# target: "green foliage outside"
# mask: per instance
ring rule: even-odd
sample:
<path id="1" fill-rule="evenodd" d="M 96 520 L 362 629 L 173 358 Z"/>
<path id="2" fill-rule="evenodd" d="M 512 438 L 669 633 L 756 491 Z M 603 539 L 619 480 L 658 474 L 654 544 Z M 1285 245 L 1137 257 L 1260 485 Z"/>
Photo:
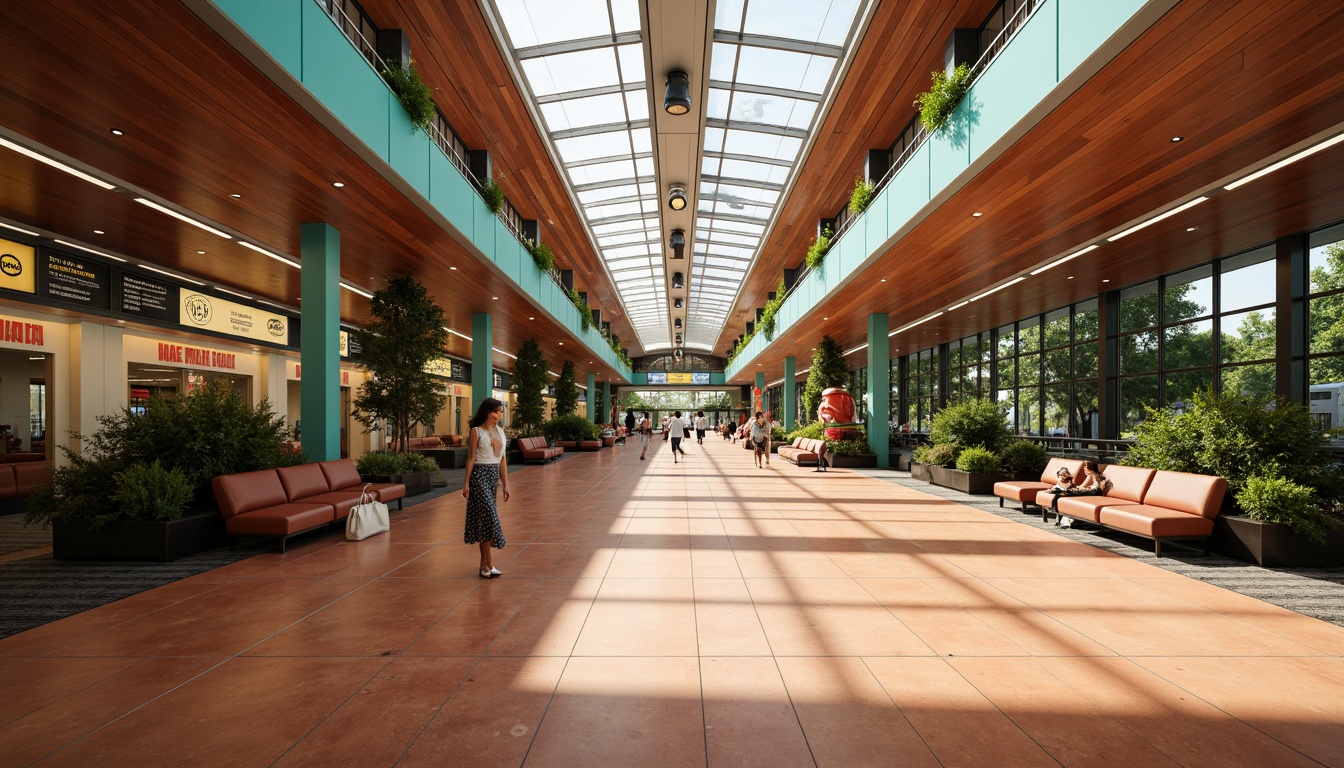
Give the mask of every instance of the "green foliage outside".
<path id="1" fill-rule="evenodd" d="M 355 463 L 361 477 L 384 477 L 412 473 L 437 471 L 438 467 L 434 461 L 423 455 L 411 453 L 398 453 L 387 451 L 372 451 L 364 453 Z"/>
<path id="2" fill-rule="evenodd" d="M 771 427 L 771 441 L 773 445 L 787 444 L 793 442 L 781 425 L 775 425 Z"/>
<path id="3" fill-rule="evenodd" d="M 958 451 L 954 446 L 947 444 L 927 444 L 919 446 L 913 453 L 912 459 L 919 463 L 937 466 L 950 467 L 955 465 Z"/>
<path id="4" fill-rule="evenodd" d="M 548 272 L 555 268 L 555 263 L 554 254 L 550 247 L 543 243 L 536 243 L 529 239 L 525 239 L 522 241 L 525 248 L 531 256 L 538 269 Z"/>
<path id="5" fill-rule="evenodd" d="M 599 439 L 601 435 L 601 427 L 583 416 L 573 415 L 555 417 L 542 425 L 542 431 L 549 441 L 568 440 Z"/>
<path id="6" fill-rule="evenodd" d="M 574 414 L 577 408 L 578 396 L 575 367 L 572 361 L 566 360 L 563 365 L 555 385 L 555 412 L 557 416 L 568 416 Z"/>
<path id="7" fill-rule="evenodd" d="M 839 456 L 849 456 L 872 455 L 873 451 L 866 441 L 862 440 L 841 440 L 837 441 L 827 441 L 827 452 Z"/>
<path id="8" fill-rule="evenodd" d="M 370 321 L 351 334 L 362 350 L 357 362 L 372 374 L 360 388 L 354 401 L 354 417 L 370 431 L 386 421 L 389 436 L 397 446 L 406 446 L 413 426 L 422 423 L 432 423 L 442 409 L 446 398 L 435 378 L 425 371 L 426 365 L 443 354 L 448 335 L 443 310 L 432 300 L 424 286 L 409 276 L 391 279 L 386 287 L 375 292 L 370 302 Z"/>
<path id="9" fill-rule="evenodd" d="M 39 487 L 29 498 L 25 523 L 82 521 L 94 528 L 121 519 L 176 519 L 189 506 L 209 507 L 212 497 L 210 482 L 215 476 L 299 464 L 304 457 L 281 449 L 288 437 L 283 418 L 274 415 L 267 400 L 252 408 L 225 382 L 211 382 L 180 398 L 152 397 L 140 416 L 125 410 L 98 418 L 99 428 L 92 436 L 76 435 L 84 447 L 81 454 L 59 445 L 70 465 L 53 469 L 53 483 Z M 188 489 L 186 504 L 178 504 L 180 485 L 180 477 Z M 119 495 L 133 507 L 122 509 L 117 502 Z M 156 493 L 162 498 L 152 503 L 142 500 Z"/>
<path id="10" fill-rule="evenodd" d="M 428 134 L 438 113 L 431 90 L 411 63 L 402 64 L 390 59 L 385 62 L 385 66 L 381 74 L 407 113 L 412 123 Z"/>
<path id="11" fill-rule="evenodd" d="M 858 215 L 864 212 L 871 203 L 875 192 L 876 184 L 860 175 L 856 177 L 853 190 L 848 205 L 849 214 Z"/>
<path id="12" fill-rule="evenodd" d="M 786 434 L 787 441 L 791 443 L 796 438 L 801 437 L 807 439 L 824 439 L 824 427 L 818 419 L 811 422 L 797 426 L 793 431 Z"/>
<path id="13" fill-rule="evenodd" d="M 984 473 L 999 472 L 1001 461 L 996 453 L 988 449 L 978 446 L 964 448 L 959 454 L 956 461 L 956 468 L 962 472 Z"/>
<path id="14" fill-rule="evenodd" d="M 544 392 L 549 383 L 548 362 L 544 356 L 538 342 L 532 338 L 524 342 L 519 349 L 515 363 L 512 380 L 517 392 L 512 425 L 520 436 L 530 436 L 538 434 L 544 419 Z"/>
<path id="15" fill-rule="evenodd" d="M 1310 299 L 1310 353 L 1326 353 L 1344 351 L 1344 292 Z M 1325 248 L 1326 265 L 1310 270 L 1311 291 L 1315 293 L 1344 289 L 1344 245 L 1333 243 Z M 1310 364 L 1310 384 L 1322 384 L 1344 381 L 1344 355 L 1314 359 Z"/>
<path id="16" fill-rule="evenodd" d="M 591 311 L 584 297 L 580 295 L 576 288 L 570 288 L 569 297 L 571 301 L 578 310 L 580 317 L 581 327 L 583 332 L 587 332 L 592 326 L 592 316 Z"/>
<path id="17" fill-rule="evenodd" d="M 827 335 L 813 350 L 811 366 L 803 393 L 804 420 L 812 421 L 817 419 L 817 409 L 820 404 L 822 392 L 828 388 L 849 386 L 850 376 L 843 354 L 843 350 L 840 344 Z"/>
<path id="18" fill-rule="evenodd" d="M 1002 469 L 1007 472 L 1038 477 L 1048 463 L 1049 458 L 1045 448 L 1041 444 L 1027 440 L 1011 440 L 998 451 Z"/>
<path id="19" fill-rule="evenodd" d="M 785 285 L 783 279 L 781 279 L 775 292 L 775 298 L 767 301 L 763 309 L 762 317 L 756 325 L 756 330 L 764 333 L 767 341 L 773 341 L 775 336 L 777 326 L 776 317 L 785 297 Z"/>
<path id="20" fill-rule="evenodd" d="M 498 214 L 502 209 L 505 202 L 505 195 L 501 187 L 490 177 L 480 180 L 480 194 L 488 209 L 493 214 Z"/>
<path id="21" fill-rule="evenodd" d="M 930 90 L 919 95 L 913 105 L 919 108 L 921 125 L 929 132 L 936 131 L 946 123 L 969 89 L 972 75 L 970 67 L 965 64 L 959 64 L 950 76 L 944 71 L 935 71 L 931 73 L 932 84 Z"/>
<path id="22" fill-rule="evenodd" d="M 829 249 L 834 232 L 827 226 L 818 236 L 809 247 L 806 254 L 806 262 L 809 267 L 814 269 L 820 266 L 824 259 Z"/>
<path id="23" fill-rule="evenodd" d="M 934 416 L 930 432 L 930 442 L 951 445 L 958 454 L 968 448 L 978 446 L 995 453 L 1011 437 L 1007 421 L 1007 404 L 988 400 L 964 400 L 959 403 L 947 405 Z"/>

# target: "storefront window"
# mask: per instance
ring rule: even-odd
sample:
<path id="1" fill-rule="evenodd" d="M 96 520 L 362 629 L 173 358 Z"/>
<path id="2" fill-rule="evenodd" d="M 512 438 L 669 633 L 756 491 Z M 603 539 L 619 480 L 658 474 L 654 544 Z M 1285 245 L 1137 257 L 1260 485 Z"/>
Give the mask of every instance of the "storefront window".
<path id="1" fill-rule="evenodd" d="M 0 350 L 0 414 L 0 453 L 44 453 L 46 449 L 47 409 L 47 388 L 49 355 L 21 350 Z"/>
<path id="2" fill-rule="evenodd" d="M 1308 327 L 1308 375 L 1309 385 L 1308 404 L 1313 415 L 1324 430 L 1344 425 L 1344 224 L 1310 234 L 1308 261 L 1309 270 Z"/>

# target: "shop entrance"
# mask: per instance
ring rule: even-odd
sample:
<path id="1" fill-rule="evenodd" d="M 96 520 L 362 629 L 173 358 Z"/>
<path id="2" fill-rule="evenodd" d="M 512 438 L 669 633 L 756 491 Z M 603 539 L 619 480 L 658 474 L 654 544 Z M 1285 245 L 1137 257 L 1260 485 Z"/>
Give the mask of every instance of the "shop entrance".
<path id="1" fill-rule="evenodd" d="M 49 422 L 51 398 L 46 384 L 50 379 L 51 356 L 38 352 L 0 350 L 0 454 L 7 456 L 9 461 L 47 458 L 47 426 Z"/>

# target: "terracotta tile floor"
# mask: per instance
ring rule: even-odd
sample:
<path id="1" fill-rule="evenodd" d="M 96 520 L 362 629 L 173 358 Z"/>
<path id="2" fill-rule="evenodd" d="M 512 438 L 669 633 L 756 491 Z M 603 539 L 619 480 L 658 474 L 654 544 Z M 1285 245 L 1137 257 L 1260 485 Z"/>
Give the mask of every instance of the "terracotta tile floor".
<path id="1" fill-rule="evenodd" d="M 634 446 L 573 457 L 514 475 L 514 500 L 501 508 L 510 545 L 496 556 L 503 578 L 480 581 L 475 547 L 461 545 L 463 501 L 453 494 L 397 514 L 391 534 L 354 544 L 330 534 L 299 540 L 284 556 L 270 552 L 0 641 L 0 765 L 143 766 L 383 766 L 845 766 L 1251 766 L 1344 765 L 1344 629 L 971 508 L 853 473 L 818 474 L 783 463 L 757 470 L 744 449 L 715 440 L 676 466 L 661 442 L 642 463 Z"/>

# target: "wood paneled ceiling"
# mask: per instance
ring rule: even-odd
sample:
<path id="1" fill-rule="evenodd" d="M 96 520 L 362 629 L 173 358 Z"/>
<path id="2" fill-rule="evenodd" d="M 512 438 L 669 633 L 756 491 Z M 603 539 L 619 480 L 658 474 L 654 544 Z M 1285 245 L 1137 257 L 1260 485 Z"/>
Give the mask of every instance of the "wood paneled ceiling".
<path id="1" fill-rule="evenodd" d="M 1298 0 L 1271 3 L 1186 0 L 1175 7 L 1075 93 L 854 280 L 772 344 L 768 355 L 734 379 L 745 384 L 760 369 L 777 378 L 785 355 L 798 356 L 800 370 L 817 340 L 828 333 L 848 350 L 866 341 L 866 315 L 886 311 L 895 330 L 1093 242 L 1099 250 L 890 338 L 891 354 L 903 354 L 1051 309 L 1119 287 L 1344 218 L 1344 149 L 1339 145 L 1230 192 L 1220 185 L 1344 129 L 1344 54 L 1335 31 L 1344 20 L 1344 5 Z M 818 218 L 838 208 L 866 148 L 890 143 L 887 137 L 834 143 L 833 151 L 813 151 L 797 187 L 826 189 L 829 195 L 805 210 L 802 196 L 790 200 L 794 232 L 777 229 L 765 252 L 783 254 L 775 268 L 759 270 L 744 290 L 742 311 L 760 306 L 782 270 L 799 262 Z M 1210 201 L 1111 244 L 1103 237 L 1199 195 L 1208 194 Z M 823 136 L 832 137 L 852 116 L 838 107 L 829 117 Z M 748 317 L 740 314 L 718 344 L 727 348 Z M 886 87 L 874 71 L 866 82 L 876 92 Z"/>
<path id="2" fill-rule="evenodd" d="M 106 190 L 0 148 L 0 218 L 290 306 L 298 306 L 299 271 L 133 202 L 134 193 L 147 193 L 280 253 L 298 255 L 301 223 L 327 221 L 342 232 L 342 279 L 370 291 L 392 277 L 409 274 L 423 281 L 446 311 L 451 328 L 470 334 L 472 312 L 495 313 L 493 347 L 514 352 L 526 338 L 538 338 L 555 371 L 566 358 L 603 379 L 618 378 L 559 324 L 550 321 L 365 162 L 180 3 L 137 4 L 60 0 L 0 3 L 6 66 L 0 69 L 0 134 L 46 148 L 120 187 Z M 424 68 L 430 84 L 453 94 L 437 101 L 469 146 L 490 148 L 501 184 L 520 213 L 538 219 L 562 266 L 576 268 L 576 283 L 625 341 L 635 336 L 624 321 L 592 251 L 473 2 L 433 5 L 431 39 L 449 34 L 441 47 L 447 62 Z M 341 318 L 355 324 L 367 319 L 367 299 L 342 290 Z M 470 358 L 469 343 L 453 335 L 448 353 Z M 496 353 L 494 366 L 511 371 L 511 359 Z M 377 20 L 390 28 L 403 20 Z"/>

